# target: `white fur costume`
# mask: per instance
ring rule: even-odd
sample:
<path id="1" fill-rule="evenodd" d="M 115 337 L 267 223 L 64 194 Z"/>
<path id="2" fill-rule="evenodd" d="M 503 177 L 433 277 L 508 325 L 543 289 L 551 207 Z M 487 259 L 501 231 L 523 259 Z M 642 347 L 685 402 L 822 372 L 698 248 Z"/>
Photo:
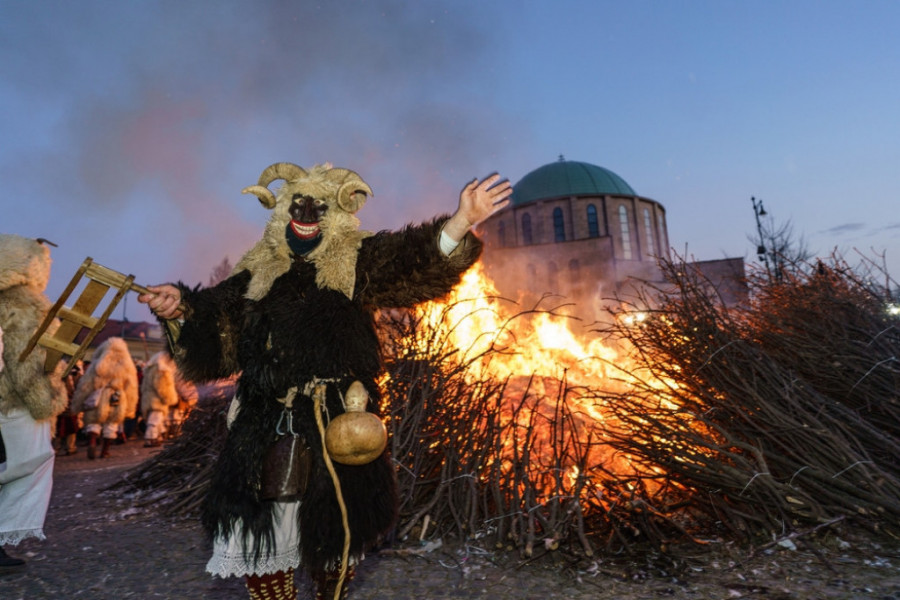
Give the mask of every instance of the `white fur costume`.
<path id="1" fill-rule="evenodd" d="M 72 401 L 72 412 L 84 412 L 85 429 L 90 433 L 102 433 L 104 438 L 109 439 L 115 438 L 119 427 L 123 424 L 127 416 L 133 415 L 138 402 L 139 391 L 136 367 L 126 343 L 122 338 L 112 337 L 102 343 L 97 349 L 87 370 L 78 383 Z M 119 395 L 118 405 L 114 403 L 112 397 L 117 391 Z"/>
<path id="2" fill-rule="evenodd" d="M 60 375 L 62 364 L 50 375 L 44 373 L 45 352 L 38 346 L 22 362 L 19 356 L 42 321 L 51 303 L 43 293 L 49 278 L 51 260 L 48 248 L 36 240 L 9 234 L 0 234 L 0 328 L 3 332 L 2 361 L 5 365 L 0 373 L 0 430 L 6 450 L 7 460 L 0 464 L 0 545 L 15 544 L 29 537 L 44 539 L 43 526 L 51 494 L 54 453 L 51 444 L 51 426 L 57 415 L 65 409 L 67 398 Z"/>
<path id="3" fill-rule="evenodd" d="M 157 440 L 163 437 L 167 429 L 166 422 L 168 418 L 169 411 L 178 404 L 179 397 L 176 387 L 176 366 L 171 357 L 164 351 L 153 355 L 145 366 L 140 395 L 141 411 L 146 424 L 145 439 L 149 441 Z"/>

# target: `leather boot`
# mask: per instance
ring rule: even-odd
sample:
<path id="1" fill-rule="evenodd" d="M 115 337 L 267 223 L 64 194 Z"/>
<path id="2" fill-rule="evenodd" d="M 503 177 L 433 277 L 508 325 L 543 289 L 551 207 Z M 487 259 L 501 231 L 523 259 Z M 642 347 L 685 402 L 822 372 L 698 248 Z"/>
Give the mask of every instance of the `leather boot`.
<path id="1" fill-rule="evenodd" d="M 337 597 L 341 600 L 346 600 L 348 597 L 348 591 L 349 585 L 355 574 L 355 569 L 351 566 L 347 571 L 345 578 L 341 585 L 340 594 L 336 596 L 337 589 L 340 582 L 340 568 L 330 571 L 325 571 L 313 574 L 313 578 L 316 588 L 315 600 L 333 600 Z"/>
<path id="2" fill-rule="evenodd" d="M 96 452 L 97 442 L 99 435 L 93 432 L 88 434 L 88 445 L 87 454 L 88 458 L 92 460 L 96 458 Z"/>
<path id="3" fill-rule="evenodd" d="M 110 453 L 109 448 L 113 440 L 109 438 L 104 438 L 103 440 L 101 453 L 99 458 L 110 458 Z"/>
<path id="4" fill-rule="evenodd" d="M 245 575 L 246 586 L 251 600 L 297 600 L 297 590 L 294 580 L 294 570 L 291 568 L 286 571 L 281 571 L 259 575 Z"/>
<path id="5" fill-rule="evenodd" d="M 1 545 L 0 547 L 0 571 L 7 570 L 14 570 L 25 566 L 25 561 L 21 559 L 8 556 Z"/>

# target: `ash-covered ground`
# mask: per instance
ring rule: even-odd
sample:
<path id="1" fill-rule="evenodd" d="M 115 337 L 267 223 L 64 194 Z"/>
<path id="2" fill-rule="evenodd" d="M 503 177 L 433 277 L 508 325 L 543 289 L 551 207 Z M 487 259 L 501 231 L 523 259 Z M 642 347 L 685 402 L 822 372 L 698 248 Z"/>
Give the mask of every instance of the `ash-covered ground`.
<path id="1" fill-rule="evenodd" d="M 478 547 L 437 539 L 379 551 L 365 560 L 352 584 L 350 597 L 358 600 L 484 598 L 499 600 L 694 599 L 855 599 L 900 600 L 900 542 L 849 534 L 835 527 L 817 532 L 815 544 L 801 536 L 774 541 L 769 547 L 755 551 L 726 547 L 692 551 L 674 560 L 654 561 L 618 556 L 587 561 L 552 552 L 526 561 L 513 552 L 489 552 Z M 210 550 L 196 521 L 174 520 L 162 516 L 150 506 L 138 506 L 134 499 L 103 491 L 130 469 L 160 450 L 135 440 L 113 447 L 113 458 L 88 460 L 83 447 L 75 456 L 57 457 L 54 489 L 45 530 L 46 541 L 27 540 L 17 547 L 7 547 L 7 553 L 28 560 L 25 569 L 0 574 L 0 597 L 4 600 L 77 599 L 247 599 L 241 579 L 213 579 L 204 571 Z M 311 597 L 311 585 L 299 575 L 300 599 Z"/>

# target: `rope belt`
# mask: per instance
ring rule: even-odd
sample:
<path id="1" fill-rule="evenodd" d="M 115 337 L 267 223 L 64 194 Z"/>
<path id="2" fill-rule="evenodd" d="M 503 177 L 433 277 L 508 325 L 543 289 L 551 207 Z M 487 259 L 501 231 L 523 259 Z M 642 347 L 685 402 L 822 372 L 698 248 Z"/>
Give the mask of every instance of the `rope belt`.
<path id="1" fill-rule="evenodd" d="M 325 400 L 327 389 L 327 383 L 334 380 L 315 379 L 307 385 L 307 391 L 313 385 L 314 412 L 321 440 L 323 456 L 327 469 L 332 478 L 335 489 L 337 501 L 340 509 L 345 534 L 340 569 L 340 574 L 335 591 L 334 600 L 340 600 L 341 590 L 347 575 L 349 560 L 350 532 L 346 506 L 344 501 L 340 483 L 325 444 L 325 427 L 322 415 L 322 409 L 325 405 Z"/>
<path id="2" fill-rule="evenodd" d="M 347 577 L 349 562 L 349 551 L 351 538 L 346 505 L 343 497 L 341 485 L 325 444 L 325 423 L 323 417 L 323 411 L 327 414 L 326 397 L 328 384 L 340 382 L 340 378 L 320 378 L 316 377 L 309 381 L 303 388 L 303 394 L 312 397 L 314 404 L 314 411 L 317 427 L 320 434 L 323 456 L 325 464 L 333 483 L 341 515 L 344 532 L 344 541 L 340 566 L 340 574 L 334 596 L 334 600 L 339 600 L 343 584 Z M 298 388 L 292 386 L 283 398 L 276 399 L 285 406 L 275 430 L 280 435 L 297 435 L 293 428 L 293 417 L 292 410 L 293 400 Z M 343 394 L 341 398 L 343 404 Z"/>

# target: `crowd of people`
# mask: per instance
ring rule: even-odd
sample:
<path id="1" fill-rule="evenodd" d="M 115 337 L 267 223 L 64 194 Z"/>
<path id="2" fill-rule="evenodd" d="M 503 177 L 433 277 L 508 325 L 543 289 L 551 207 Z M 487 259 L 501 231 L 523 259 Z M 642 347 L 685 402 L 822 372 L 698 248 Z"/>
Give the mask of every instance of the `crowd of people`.
<path id="1" fill-rule="evenodd" d="M 166 352 L 159 352 L 146 361 L 134 360 L 127 353 L 127 347 L 120 338 L 110 338 L 95 351 L 93 360 L 76 362 L 64 379 L 68 402 L 65 410 L 57 417 L 53 445 L 58 457 L 77 455 L 80 447 L 86 447 L 88 459 L 111 457 L 110 446 L 143 440 L 144 447 L 160 447 L 164 441 L 178 436 L 183 423 L 198 400 L 198 392 L 195 385 L 181 377 L 171 357 Z"/>
<path id="2" fill-rule="evenodd" d="M 56 456 L 73 456 L 84 446 L 89 459 L 108 458 L 114 445 L 144 438 L 146 446 L 159 446 L 166 437 L 176 436 L 198 397 L 196 387 L 182 379 L 169 356 L 161 353 L 148 359 L 147 364 L 134 360 L 123 337 L 109 337 L 93 351 L 89 361 L 79 361 L 62 377 L 69 364 L 62 360 L 47 372 L 45 350 L 39 346 L 29 348 L 30 339 L 47 314 L 51 303 L 44 293 L 49 278 L 51 261 L 48 241 L 0 233 L 0 573 L 25 566 L 22 559 L 7 555 L 3 546 L 14 546 L 26 538 L 44 539 L 43 525 L 53 485 L 53 469 Z M 157 377 L 160 370 L 166 371 L 166 377 Z"/>

